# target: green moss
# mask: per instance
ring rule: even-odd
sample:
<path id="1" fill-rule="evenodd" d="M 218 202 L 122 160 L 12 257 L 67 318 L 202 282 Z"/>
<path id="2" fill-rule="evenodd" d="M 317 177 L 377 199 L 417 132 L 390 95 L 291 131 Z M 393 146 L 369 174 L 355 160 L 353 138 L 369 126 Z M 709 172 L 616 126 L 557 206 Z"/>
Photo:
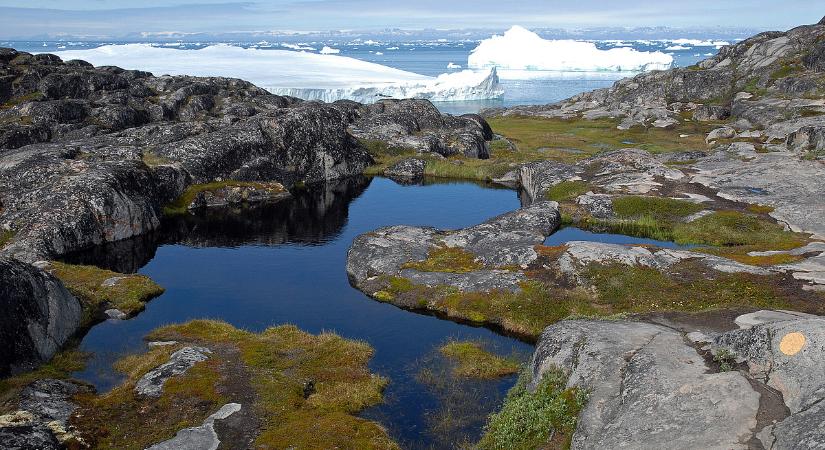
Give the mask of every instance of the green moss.
<path id="1" fill-rule="evenodd" d="M 775 81 L 801 72 L 805 69 L 798 63 L 785 62 L 778 69 L 771 73 L 770 79 Z"/>
<path id="2" fill-rule="evenodd" d="M 672 129 L 635 127 L 629 130 L 620 130 L 616 128 L 619 123 L 618 119 L 599 119 L 595 120 L 577 119 L 551 119 L 521 116 L 492 117 L 488 121 L 496 132 L 505 136 L 518 145 L 519 152 L 525 152 L 538 159 L 551 159 L 565 161 L 576 161 L 606 150 L 623 148 L 631 146 L 658 153 L 684 150 L 686 148 L 707 148 L 703 138 L 716 124 L 709 122 L 681 122 Z M 690 135 L 685 138 L 679 136 L 684 134 Z"/>
<path id="3" fill-rule="evenodd" d="M 698 212 L 704 209 L 702 205 L 687 201 L 663 197 L 643 196 L 625 196 L 612 199 L 614 212 L 619 216 L 627 218 L 650 217 L 659 220 L 677 220 Z"/>
<path id="4" fill-rule="evenodd" d="M 741 307 L 751 307 L 768 309 L 787 308 L 789 303 L 777 286 L 776 279 L 772 277 L 747 274 L 737 274 L 719 273 L 709 277 L 699 263 L 683 262 L 671 269 L 672 274 L 666 274 L 654 268 L 616 264 L 606 265 L 590 265 L 585 272 L 587 278 L 595 287 L 598 293 L 598 302 L 608 307 L 615 312 L 688 311 L 699 311 L 713 309 Z"/>
<path id="5" fill-rule="evenodd" d="M 146 151 L 142 153 L 142 160 L 148 167 L 154 167 L 171 164 L 172 160 L 156 154 L 156 153 L 150 151 Z"/>
<path id="6" fill-rule="evenodd" d="M 547 199 L 559 202 L 572 200 L 581 195 L 587 193 L 590 189 L 589 184 L 583 181 L 566 181 L 555 185 L 548 189 L 545 193 Z"/>
<path id="7" fill-rule="evenodd" d="M 554 287 L 536 280 L 524 281 L 517 292 L 506 290 L 495 290 L 487 292 L 461 292 L 456 289 L 442 286 L 430 287 L 414 284 L 399 277 L 395 277 L 395 285 L 403 288 L 397 290 L 387 279 L 381 280 L 385 287 L 380 290 L 390 294 L 389 298 L 392 303 L 424 308 L 442 313 L 449 317 L 479 323 L 484 323 L 499 326 L 511 332 L 530 337 L 537 337 L 545 327 L 572 314 L 594 315 L 599 312 L 593 307 L 589 293 L 583 289 L 569 289 Z"/>
<path id="8" fill-rule="evenodd" d="M 0 249 L 1 249 L 7 245 L 14 237 L 16 233 L 14 231 L 10 230 L 2 230 L 4 231 L 0 231 Z"/>
<path id="9" fill-rule="evenodd" d="M 479 342 L 465 341 L 451 341 L 439 348 L 440 353 L 455 362 L 452 372 L 454 376 L 468 378 L 491 379 L 513 374 L 518 372 L 520 364 L 515 358 L 504 358 L 485 350 Z"/>
<path id="10" fill-rule="evenodd" d="M 529 373 L 526 371 L 509 393 L 501 411 L 491 416 L 485 429 L 485 433 L 477 447 L 483 450 L 531 450 L 539 448 L 569 448 L 571 439 L 576 427 L 579 412 L 587 402 L 587 393 L 577 388 L 566 388 L 567 377 L 560 371 L 546 372 L 533 393 L 528 391 Z"/>
<path id="11" fill-rule="evenodd" d="M 84 325 L 90 325 L 96 315 L 104 308 L 115 308 L 128 315 L 133 315 L 143 310 L 147 301 L 162 294 L 165 290 L 146 276 L 136 274 L 126 275 L 92 266 L 74 265 L 58 262 L 52 262 L 50 271 L 62 281 L 68 290 L 80 300 L 84 307 Z M 104 285 L 105 280 L 113 279 L 110 285 Z"/>
<path id="12" fill-rule="evenodd" d="M 23 95 L 15 97 L 11 99 L 0 105 L 0 110 L 13 108 L 15 106 L 28 102 L 39 101 L 45 98 L 45 96 L 41 91 L 36 91 L 28 94 Z"/>
<path id="13" fill-rule="evenodd" d="M 200 192 L 214 191 L 225 188 L 234 187 L 250 187 L 263 190 L 268 190 L 274 193 L 278 193 L 285 192 L 285 188 L 278 183 L 256 182 L 229 180 L 199 184 L 190 185 L 181 196 L 173 202 L 163 208 L 164 215 L 170 215 L 187 214 L 189 206 Z"/>
<path id="14" fill-rule="evenodd" d="M 482 269 L 483 265 L 477 259 L 475 255 L 461 248 L 445 247 L 438 247 L 431 250 L 425 260 L 405 263 L 401 267 L 427 272 L 467 273 Z"/>
<path id="15" fill-rule="evenodd" d="M 689 223 L 677 224 L 673 229 L 673 240 L 678 243 L 687 244 L 703 244 L 722 247 L 733 246 L 749 246 L 755 249 L 787 250 L 807 244 L 808 238 L 803 234 L 786 231 L 782 225 L 762 218 L 758 216 L 732 211 L 718 211 Z"/>

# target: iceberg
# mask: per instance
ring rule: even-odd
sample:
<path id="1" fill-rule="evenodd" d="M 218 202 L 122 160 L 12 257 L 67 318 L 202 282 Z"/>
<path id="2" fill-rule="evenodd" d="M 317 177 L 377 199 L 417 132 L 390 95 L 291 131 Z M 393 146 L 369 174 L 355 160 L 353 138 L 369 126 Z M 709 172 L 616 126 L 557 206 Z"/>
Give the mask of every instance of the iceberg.
<path id="1" fill-rule="evenodd" d="M 497 35 L 482 41 L 471 53 L 468 59 L 468 67 L 476 69 L 495 67 L 500 69 L 501 78 L 520 78 L 523 71 L 570 72 L 638 72 L 669 69 L 674 61 L 672 56 L 659 51 L 645 52 L 625 47 L 618 47 L 607 50 L 598 49 L 594 43 L 571 40 L 547 40 L 520 26 L 514 26 L 501 36 Z"/>
<path id="2" fill-rule="evenodd" d="M 67 50 L 54 53 L 65 60 L 82 59 L 96 65 L 112 65 L 124 68 L 149 71 L 156 74 L 233 77 L 247 80 L 274 94 L 293 96 L 308 100 L 334 101 L 344 99 L 370 103 L 385 98 L 419 98 L 434 101 L 461 101 L 494 99 L 503 95 L 496 68 L 479 71 L 467 70 L 430 77 L 340 55 L 240 47 L 224 44 L 213 45 L 197 50 L 184 50 L 157 47 L 150 44 L 119 44 L 81 50 Z"/>
<path id="3" fill-rule="evenodd" d="M 324 46 L 320 51 L 321 54 L 339 54 L 341 50 L 333 48 L 332 48 L 328 46 Z"/>

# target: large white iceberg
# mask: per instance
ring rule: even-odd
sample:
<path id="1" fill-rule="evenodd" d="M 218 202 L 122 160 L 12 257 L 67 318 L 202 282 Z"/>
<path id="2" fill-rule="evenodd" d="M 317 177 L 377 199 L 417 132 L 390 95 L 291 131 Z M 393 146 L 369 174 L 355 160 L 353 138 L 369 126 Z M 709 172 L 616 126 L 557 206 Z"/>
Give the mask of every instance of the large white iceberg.
<path id="1" fill-rule="evenodd" d="M 598 49 L 594 43 L 570 40 L 547 40 L 520 26 L 514 26 L 501 36 L 497 35 L 482 41 L 471 53 L 468 59 L 468 67 L 477 69 L 499 67 L 502 78 L 520 78 L 524 71 L 573 72 L 639 72 L 651 70 L 662 70 L 670 68 L 673 62 L 673 56 L 659 51 L 645 52 L 625 47 L 612 48 L 608 50 Z"/>
<path id="2" fill-rule="evenodd" d="M 123 68 L 149 71 L 156 74 L 235 77 L 249 81 L 275 94 L 293 96 L 309 100 L 333 101 L 347 99 L 368 103 L 384 98 L 421 98 L 436 101 L 460 101 L 499 98 L 503 93 L 496 70 L 492 68 L 481 71 L 465 71 L 430 77 L 352 58 L 329 54 L 248 48 L 219 44 L 196 50 L 182 50 L 158 47 L 148 44 L 104 45 L 93 49 L 60 51 L 55 53 L 63 59 L 83 59 L 95 65 L 115 65 Z"/>

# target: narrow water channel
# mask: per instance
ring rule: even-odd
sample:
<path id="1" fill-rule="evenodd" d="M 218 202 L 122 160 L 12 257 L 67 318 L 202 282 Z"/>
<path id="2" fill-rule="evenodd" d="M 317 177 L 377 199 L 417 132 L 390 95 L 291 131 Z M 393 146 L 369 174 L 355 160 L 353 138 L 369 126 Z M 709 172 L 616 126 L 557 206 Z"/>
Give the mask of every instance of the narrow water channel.
<path id="1" fill-rule="evenodd" d="M 422 369 L 438 375 L 443 368 L 435 349 L 449 339 L 480 340 L 497 353 L 526 359 L 533 347 L 487 330 L 402 310 L 370 299 L 350 286 L 345 271 L 346 252 L 355 236 L 383 226 L 401 224 L 454 228 L 470 226 L 521 206 L 517 192 L 469 182 L 431 182 L 416 186 L 401 186 L 386 178 L 354 178 L 327 186 L 299 191 L 291 200 L 246 210 L 222 211 L 168 220 L 159 232 L 70 256 L 70 262 L 94 264 L 122 272 L 144 273 L 167 289 L 164 294 L 147 305 L 147 310 L 132 320 L 105 322 L 93 328 L 82 340 L 81 348 L 94 354 L 86 370 L 75 375 L 105 391 L 122 381 L 110 365 L 124 354 L 144 350 L 143 336 L 158 326 L 201 318 L 219 319 L 253 332 L 288 322 L 308 332 L 334 331 L 347 338 L 367 341 L 376 351 L 370 369 L 391 379 L 384 403 L 362 414 L 383 424 L 404 448 L 454 448 L 460 441 L 471 442 L 479 438 L 485 417 L 499 405 L 502 397 L 515 381 L 515 377 L 483 382 L 447 381 L 441 376 L 422 376 Z"/>

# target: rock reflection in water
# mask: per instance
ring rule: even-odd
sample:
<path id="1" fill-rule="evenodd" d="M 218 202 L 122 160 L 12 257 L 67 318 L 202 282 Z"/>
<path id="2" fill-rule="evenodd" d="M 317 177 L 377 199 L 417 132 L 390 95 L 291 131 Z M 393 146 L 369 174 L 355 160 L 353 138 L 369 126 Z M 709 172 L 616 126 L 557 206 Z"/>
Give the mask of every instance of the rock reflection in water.
<path id="1" fill-rule="evenodd" d="M 212 208 L 193 214 L 188 214 L 165 218 L 160 229 L 155 232 L 101 246 L 86 251 L 69 254 L 63 259 L 69 263 L 94 265 L 122 273 L 134 273 L 154 258 L 157 248 L 165 244 L 178 244 L 194 247 L 235 247 L 245 245 L 276 245 L 294 243 L 309 245 L 325 243 L 336 238 L 347 223 L 350 203 L 361 195 L 370 185 L 371 178 L 360 176 L 292 190 L 292 197 L 275 203 L 221 208 Z"/>

